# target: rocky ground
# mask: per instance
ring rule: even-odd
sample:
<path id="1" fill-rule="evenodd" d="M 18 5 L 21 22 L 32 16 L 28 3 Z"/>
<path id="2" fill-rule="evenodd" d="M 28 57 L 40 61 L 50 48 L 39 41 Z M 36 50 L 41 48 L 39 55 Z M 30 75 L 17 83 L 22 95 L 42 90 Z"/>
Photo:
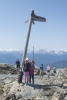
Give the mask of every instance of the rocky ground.
<path id="1" fill-rule="evenodd" d="M 43 76 L 43 78 L 38 75 L 35 75 L 35 83 L 34 87 L 33 85 L 25 85 L 24 82 L 24 78 L 23 81 L 23 85 L 18 84 L 17 79 L 18 78 L 9 78 L 1 79 L 0 82 L 0 100 L 67 100 L 67 69 L 63 69 L 63 70 L 59 72 L 59 73 L 55 75 L 52 73 L 51 72 L 48 78 L 48 74 Z"/>
<path id="2" fill-rule="evenodd" d="M 0 62 L 0 74 L 10 74 L 8 73 L 12 74 L 16 74 L 17 73 L 16 68 L 16 67 L 12 65 L 5 63 L 7 64 L 3 63 L 1 64 Z"/>

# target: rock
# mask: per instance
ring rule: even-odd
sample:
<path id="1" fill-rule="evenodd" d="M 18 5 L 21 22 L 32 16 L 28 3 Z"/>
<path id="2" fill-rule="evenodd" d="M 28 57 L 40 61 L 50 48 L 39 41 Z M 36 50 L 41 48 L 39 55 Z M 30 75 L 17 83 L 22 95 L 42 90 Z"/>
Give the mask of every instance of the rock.
<path id="1" fill-rule="evenodd" d="M 0 74 L 9 74 L 9 73 L 13 74 L 17 74 L 16 68 L 13 66 L 7 63 L 5 63 L 7 64 L 4 63 L 0 64 Z"/>
<path id="2" fill-rule="evenodd" d="M 59 100 L 59 97 L 57 97 L 53 96 L 51 100 Z"/>
<path id="3" fill-rule="evenodd" d="M 21 92 L 21 89 L 17 89 L 17 91 Z"/>
<path id="4" fill-rule="evenodd" d="M 34 100 L 50 100 L 47 96 L 44 96 L 44 97 L 39 97 L 38 95 L 36 98 L 34 98 Z M 33 99 L 32 99 L 33 100 Z"/>
<path id="5" fill-rule="evenodd" d="M 52 96 L 56 90 L 55 86 L 54 88 L 53 86 L 49 91 L 49 95 Z"/>
<path id="6" fill-rule="evenodd" d="M 39 69 L 36 69 L 36 73 L 35 77 L 34 78 L 35 82 L 33 83 L 35 83 L 33 87 L 33 85 L 28 85 L 30 84 L 26 85 L 23 84 L 22 87 L 19 83 L 18 85 L 17 79 L 9 78 L 5 78 L 5 80 L 3 80 L 5 84 L 3 84 L 4 86 L 4 90 L 3 88 L 4 92 L 3 95 L 4 99 L 6 96 L 6 99 L 4 100 L 29 100 L 27 99 L 32 100 L 37 100 L 35 99 L 41 100 L 39 99 L 46 100 L 67 100 L 67 79 L 65 78 L 66 74 L 66 72 L 64 77 L 63 74 L 59 75 L 58 74 L 54 76 L 50 76 L 48 79 L 47 75 L 44 75 L 43 78 L 39 78 L 41 77 L 38 75 L 37 76 L 38 72 Z M 23 83 L 24 83 L 24 76 L 23 78 Z"/>
<path id="7" fill-rule="evenodd" d="M 64 95 L 62 94 L 56 96 L 52 96 L 52 100 L 64 100 Z"/>
<path id="8" fill-rule="evenodd" d="M 64 90 L 64 94 L 66 97 L 67 93 L 67 89 Z"/>
<path id="9" fill-rule="evenodd" d="M 64 93 L 61 93 L 59 97 L 59 100 L 63 100 L 64 98 Z"/>
<path id="10" fill-rule="evenodd" d="M 39 95 L 40 97 L 44 96 L 43 97 L 47 96 L 51 96 L 50 95 L 48 91 L 41 91 Z"/>
<path id="11" fill-rule="evenodd" d="M 53 100 L 55 98 L 58 100 L 63 100 L 64 98 L 64 90 L 63 89 L 60 89 L 56 90 L 56 91 L 53 96 Z"/>
<path id="12" fill-rule="evenodd" d="M 22 95 L 18 95 L 20 96 L 16 96 L 16 98 L 17 100 L 22 98 Z"/>
<path id="13" fill-rule="evenodd" d="M 40 73 L 40 69 L 37 67 L 35 67 L 34 73 L 35 75 L 39 75 Z"/>
<path id="14" fill-rule="evenodd" d="M 11 94 L 9 95 L 4 99 L 6 100 L 19 100 L 17 99 L 16 98 L 15 94 Z"/>
<path id="15" fill-rule="evenodd" d="M 63 86 L 63 88 L 67 88 L 67 83 L 64 83 Z"/>
<path id="16" fill-rule="evenodd" d="M 7 84 L 11 83 L 11 79 L 7 78 L 4 80 L 5 85 L 6 84 Z"/>
<path id="17" fill-rule="evenodd" d="M 0 95 L 4 93 L 3 88 L 4 87 L 0 86 Z"/>
<path id="18" fill-rule="evenodd" d="M 65 95 L 64 100 L 67 100 L 67 96 L 66 97 Z"/>

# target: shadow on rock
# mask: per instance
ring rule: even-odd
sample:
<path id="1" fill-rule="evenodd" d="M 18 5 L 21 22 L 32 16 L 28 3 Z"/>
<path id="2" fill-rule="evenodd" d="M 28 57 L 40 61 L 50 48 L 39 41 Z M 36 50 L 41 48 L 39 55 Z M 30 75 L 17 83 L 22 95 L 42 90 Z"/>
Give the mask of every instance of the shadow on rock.
<path id="1" fill-rule="evenodd" d="M 35 89 L 42 89 L 46 91 L 49 91 L 47 90 L 51 89 L 49 85 L 43 85 L 36 84 L 32 85 L 29 85 Z"/>

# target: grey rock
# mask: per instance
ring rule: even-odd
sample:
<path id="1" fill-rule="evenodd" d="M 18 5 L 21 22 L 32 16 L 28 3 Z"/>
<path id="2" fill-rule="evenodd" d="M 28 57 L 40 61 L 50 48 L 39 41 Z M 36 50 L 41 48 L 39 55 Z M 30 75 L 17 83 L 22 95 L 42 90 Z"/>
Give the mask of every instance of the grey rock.
<path id="1" fill-rule="evenodd" d="M 6 100 L 19 100 L 17 99 L 16 98 L 15 94 L 10 94 L 12 95 L 8 95 L 5 99 Z"/>
<path id="2" fill-rule="evenodd" d="M 66 97 L 65 95 L 64 100 L 67 100 L 67 96 Z"/>

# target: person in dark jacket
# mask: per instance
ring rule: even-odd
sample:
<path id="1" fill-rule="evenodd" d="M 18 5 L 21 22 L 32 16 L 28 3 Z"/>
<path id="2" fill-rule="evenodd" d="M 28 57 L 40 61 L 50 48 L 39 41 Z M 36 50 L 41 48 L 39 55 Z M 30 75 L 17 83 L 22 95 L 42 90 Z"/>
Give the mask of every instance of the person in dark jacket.
<path id="1" fill-rule="evenodd" d="M 30 63 L 28 58 L 25 59 L 24 68 L 24 80 L 27 85 L 29 81 L 29 73 Z"/>
<path id="2" fill-rule="evenodd" d="M 16 65 L 17 69 L 20 68 L 20 63 L 19 58 L 16 62 Z"/>

